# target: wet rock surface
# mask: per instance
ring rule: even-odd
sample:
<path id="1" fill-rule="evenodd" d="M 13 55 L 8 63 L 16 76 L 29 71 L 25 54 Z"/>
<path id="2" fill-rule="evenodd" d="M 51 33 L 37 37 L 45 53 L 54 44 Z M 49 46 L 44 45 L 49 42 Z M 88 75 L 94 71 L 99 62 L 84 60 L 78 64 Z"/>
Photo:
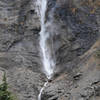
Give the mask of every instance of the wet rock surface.
<path id="1" fill-rule="evenodd" d="M 100 40 L 98 40 L 100 33 L 100 0 L 83 0 L 85 1 L 77 0 L 48 0 L 48 6 L 46 14 L 46 22 L 53 20 L 52 21 L 52 25 L 48 25 L 47 30 L 54 34 L 50 37 L 53 37 L 53 45 L 54 51 L 56 58 L 56 66 L 55 74 L 53 78 L 49 83 L 45 89 L 42 94 L 42 100 L 100 100 L 100 59 L 95 57 L 96 50 L 100 49 Z M 1 71 L 7 71 L 7 76 L 8 82 L 10 86 L 10 90 L 16 94 L 19 100 L 36 100 L 40 90 L 44 83 L 45 83 L 46 79 L 45 75 L 41 72 L 42 65 L 39 52 L 40 52 L 39 42 L 39 38 L 40 24 L 39 17 L 36 12 L 36 3 L 35 5 L 36 0 L 0 0 L 0 71 L 0 77 L 1 75 Z"/>

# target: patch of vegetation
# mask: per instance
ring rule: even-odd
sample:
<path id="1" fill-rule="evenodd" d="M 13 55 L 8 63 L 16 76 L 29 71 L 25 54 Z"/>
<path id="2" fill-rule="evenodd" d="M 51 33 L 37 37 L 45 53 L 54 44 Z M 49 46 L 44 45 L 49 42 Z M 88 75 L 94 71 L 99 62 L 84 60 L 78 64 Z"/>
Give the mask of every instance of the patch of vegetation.
<path id="1" fill-rule="evenodd" d="M 16 100 L 16 99 L 12 94 L 12 93 L 8 91 L 8 86 L 6 77 L 6 73 L 4 73 L 3 80 L 2 79 L 3 83 L 1 84 L 0 85 L 0 100 Z"/>

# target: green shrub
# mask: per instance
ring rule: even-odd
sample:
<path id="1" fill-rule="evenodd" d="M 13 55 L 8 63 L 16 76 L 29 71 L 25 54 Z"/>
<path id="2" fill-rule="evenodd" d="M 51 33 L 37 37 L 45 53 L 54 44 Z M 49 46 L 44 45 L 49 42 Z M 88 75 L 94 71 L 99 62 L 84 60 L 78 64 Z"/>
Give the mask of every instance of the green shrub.
<path id="1" fill-rule="evenodd" d="M 4 73 L 3 80 L 2 79 L 3 82 L 0 86 L 0 100 L 16 100 L 14 96 L 12 96 L 11 92 L 8 91 L 8 86 L 6 78 L 6 73 Z"/>

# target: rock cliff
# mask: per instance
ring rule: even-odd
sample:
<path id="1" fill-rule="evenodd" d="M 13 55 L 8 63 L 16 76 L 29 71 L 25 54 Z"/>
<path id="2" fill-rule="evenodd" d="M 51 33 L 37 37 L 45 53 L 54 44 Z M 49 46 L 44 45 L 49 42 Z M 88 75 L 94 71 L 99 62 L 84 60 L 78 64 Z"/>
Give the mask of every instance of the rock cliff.
<path id="1" fill-rule="evenodd" d="M 47 29 L 48 31 L 53 33 L 54 52 L 56 56 L 56 65 L 55 74 L 52 80 L 45 89 L 42 94 L 42 100 L 100 100 L 100 57 L 98 57 L 100 49 L 100 0 L 48 0 L 48 6 L 46 14 L 46 21 L 52 20 L 52 25 L 48 26 Z M 42 67 L 42 63 L 40 57 L 39 36 L 40 28 L 41 30 L 40 24 L 39 17 L 36 12 L 36 0 L 0 0 L 0 76 L 4 70 L 7 72 L 7 77 L 10 88 L 10 91 L 14 92 L 17 96 L 19 100 L 37 100 L 38 95 L 41 88 L 46 80 L 46 76 L 42 73 L 41 69 Z"/>

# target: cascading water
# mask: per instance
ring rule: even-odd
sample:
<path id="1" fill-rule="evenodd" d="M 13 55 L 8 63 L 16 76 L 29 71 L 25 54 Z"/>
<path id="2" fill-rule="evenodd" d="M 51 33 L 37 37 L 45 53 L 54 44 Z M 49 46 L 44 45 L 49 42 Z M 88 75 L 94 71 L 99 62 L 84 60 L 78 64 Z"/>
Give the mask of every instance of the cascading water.
<path id="1" fill-rule="evenodd" d="M 54 72 L 55 63 L 53 59 L 52 54 L 51 47 L 49 45 L 48 40 L 50 43 L 49 39 L 50 41 L 49 37 L 50 39 L 50 34 L 47 30 L 46 28 L 48 24 L 47 22 L 46 24 L 46 18 L 47 4 L 47 0 L 37 0 L 37 4 L 39 8 L 38 11 L 38 12 L 40 15 L 41 24 L 40 39 L 40 43 L 42 58 L 42 60 L 44 68 L 44 72 L 49 80 L 52 76 Z M 48 83 L 48 80 L 44 85 L 42 89 L 41 88 L 40 93 L 38 97 L 38 100 L 41 100 L 41 96 L 42 92 Z"/>
<path id="2" fill-rule="evenodd" d="M 41 88 L 40 92 L 38 96 L 38 100 L 41 100 L 41 95 L 44 89 L 48 83 L 48 80 L 44 85 L 42 89 Z"/>
<path id="3" fill-rule="evenodd" d="M 45 22 L 46 18 L 45 14 L 46 16 L 47 4 L 47 0 L 38 0 L 40 4 L 40 12 L 41 24 L 40 39 L 40 45 L 42 53 L 42 60 L 44 68 L 44 71 L 48 79 L 51 78 L 53 73 L 55 64 L 52 58 L 51 50 L 50 49 L 52 48 L 49 47 L 48 40 L 50 36 L 50 34 L 51 33 L 47 32 L 46 28 L 47 24 Z"/>

